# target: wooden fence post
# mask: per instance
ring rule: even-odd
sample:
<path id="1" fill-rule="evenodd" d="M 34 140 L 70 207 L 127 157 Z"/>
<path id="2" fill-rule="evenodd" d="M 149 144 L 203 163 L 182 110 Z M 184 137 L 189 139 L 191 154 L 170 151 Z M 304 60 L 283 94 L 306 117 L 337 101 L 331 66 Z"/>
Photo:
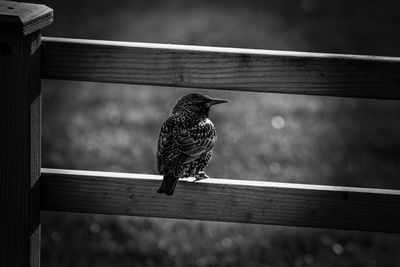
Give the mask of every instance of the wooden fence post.
<path id="1" fill-rule="evenodd" d="M 41 64 L 40 51 L 41 38 L 40 30 L 52 22 L 53 10 L 43 5 L 4 1 L 0 1 L 0 153 L 0 266 L 40 266 L 40 186 L 39 182 L 40 172 L 40 161 L 41 93 L 40 68 Z"/>

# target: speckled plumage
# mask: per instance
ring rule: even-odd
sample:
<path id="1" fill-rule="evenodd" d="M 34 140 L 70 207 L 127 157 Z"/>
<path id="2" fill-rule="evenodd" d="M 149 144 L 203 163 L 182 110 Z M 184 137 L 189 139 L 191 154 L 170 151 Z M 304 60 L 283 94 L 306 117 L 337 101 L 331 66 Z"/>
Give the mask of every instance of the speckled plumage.
<path id="1" fill-rule="evenodd" d="M 214 125 L 208 117 L 210 106 L 217 104 L 227 102 L 226 100 L 212 98 L 208 96 L 199 94 L 190 94 L 181 98 L 174 107 L 172 114 L 163 124 L 160 131 L 157 148 L 157 169 L 164 177 L 163 181 L 158 191 L 160 193 L 165 193 L 168 195 L 172 195 L 177 182 L 179 178 L 190 177 L 196 177 L 196 179 L 207 178 L 203 171 L 207 166 L 211 159 L 212 148 L 214 147 L 217 137 Z"/>

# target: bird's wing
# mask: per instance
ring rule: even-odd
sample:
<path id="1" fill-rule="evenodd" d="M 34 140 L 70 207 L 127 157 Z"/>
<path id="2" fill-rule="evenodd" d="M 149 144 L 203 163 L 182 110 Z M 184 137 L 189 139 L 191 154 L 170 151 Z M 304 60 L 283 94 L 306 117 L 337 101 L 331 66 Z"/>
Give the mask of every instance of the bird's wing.
<path id="1" fill-rule="evenodd" d="M 170 118 L 163 123 L 163 124 L 161 128 L 158 140 L 157 147 L 157 168 L 160 174 L 164 174 L 164 168 L 165 162 L 170 155 L 174 154 L 173 141 L 173 130 L 175 126 L 175 125 L 174 121 Z"/>
<path id="2" fill-rule="evenodd" d="M 185 155 L 191 158 L 197 158 L 203 154 L 211 150 L 215 144 L 217 138 L 215 132 L 215 128 L 210 120 L 206 120 L 195 126 L 186 130 L 180 131 L 176 139 L 176 143 L 180 152 Z"/>
<path id="3" fill-rule="evenodd" d="M 165 132 L 161 131 L 158 146 L 158 152 L 157 157 L 158 165 L 158 169 L 161 174 L 167 169 L 172 170 L 197 159 L 202 155 L 212 149 L 217 139 L 214 126 L 210 120 L 206 119 L 199 123 L 188 128 L 180 129 L 174 132 L 166 131 Z"/>

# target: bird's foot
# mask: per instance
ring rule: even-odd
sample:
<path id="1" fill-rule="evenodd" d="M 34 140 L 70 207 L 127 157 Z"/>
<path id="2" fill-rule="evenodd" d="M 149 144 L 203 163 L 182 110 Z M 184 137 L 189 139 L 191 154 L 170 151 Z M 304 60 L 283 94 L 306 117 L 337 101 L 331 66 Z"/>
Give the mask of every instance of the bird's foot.
<path id="1" fill-rule="evenodd" d="M 200 172 L 194 176 L 196 182 L 197 181 L 202 180 L 210 177 L 204 173 L 206 172 Z"/>

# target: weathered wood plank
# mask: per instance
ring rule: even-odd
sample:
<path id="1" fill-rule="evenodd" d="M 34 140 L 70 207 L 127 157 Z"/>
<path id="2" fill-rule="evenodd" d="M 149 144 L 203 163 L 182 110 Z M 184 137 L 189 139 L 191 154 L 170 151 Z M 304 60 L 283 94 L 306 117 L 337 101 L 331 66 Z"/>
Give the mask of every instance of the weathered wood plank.
<path id="1" fill-rule="evenodd" d="M 43 68 L 42 77 L 48 79 L 80 80 L 86 81 L 140 84 L 184 87 L 249 91 L 295 94 L 336 96 L 391 99 L 400 99 L 400 58 L 390 57 L 347 55 L 244 49 L 175 45 L 70 39 L 45 37 L 43 45 Z"/>
<path id="2" fill-rule="evenodd" d="M 52 10 L 42 5 L 19 3 L 4 1 L 0 1 L 0 145 L 0 266 L 27 266 L 36 267 L 40 266 L 40 188 L 39 181 L 41 164 L 40 160 L 41 96 L 41 65 L 40 48 L 41 40 L 40 29 L 51 22 L 48 16 L 52 15 Z"/>
<path id="3" fill-rule="evenodd" d="M 0 31 L 6 31 L 11 33 L 27 35 L 31 33 L 41 29 L 46 26 L 52 23 L 53 17 L 53 10 L 44 5 L 27 3 L 20 2 L 4 1 L 0 1 Z"/>
<path id="4" fill-rule="evenodd" d="M 170 197 L 156 192 L 161 180 L 161 176 L 151 175 L 46 169 L 42 169 L 42 177 L 41 206 L 43 210 L 142 216 L 249 223 L 341 229 L 392 232 L 400 232 L 400 190 L 394 190 L 327 186 L 315 185 L 217 179 L 209 179 L 193 183 L 189 181 L 180 181 L 174 194 Z"/>
<path id="5" fill-rule="evenodd" d="M 36 32 L 28 36 L 19 38 L 5 38 L 0 33 L 0 40 L 6 40 L 15 53 L 10 55 L 0 55 L 0 119 L 1 123 L 0 132 L 0 251 L 1 266 L 39 266 L 40 246 L 40 202 L 38 181 L 40 174 L 40 57 L 38 47 L 40 43 L 40 34 Z"/>

